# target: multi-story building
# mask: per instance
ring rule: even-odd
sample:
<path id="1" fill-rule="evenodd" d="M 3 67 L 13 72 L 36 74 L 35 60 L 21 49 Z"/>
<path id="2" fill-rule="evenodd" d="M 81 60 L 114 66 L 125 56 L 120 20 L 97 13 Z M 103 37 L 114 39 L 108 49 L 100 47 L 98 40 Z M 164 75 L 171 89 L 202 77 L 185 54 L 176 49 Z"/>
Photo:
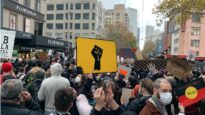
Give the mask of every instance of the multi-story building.
<path id="1" fill-rule="evenodd" d="M 16 31 L 16 35 L 15 39 L 14 50 L 18 51 L 18 53 L 23 53 L 23 55 L 30 55 L 31 52 L 33 52 L 41 50 L 53 49 L 57 48 L 59 49 L 63 49 L 67 47 L 67 43 L 63 41 L 58 40 L 54 40 L 51 38 L 46 37 L 42 36 L 44 19 L 44 14 L 40 13 L 40 5 L 42 0 L 1 0 L 2 3 L 1 16 L 2 29 Z"/>
<path id="2" fill-rule="evenodd" d="M 128 27 L 129 29 L 130 25 L 129 26 L 130 22 L 128 14 L 126 11 L 125 6 L 124 4 L 116 4 L 114 7 L 114 9 L 110 9 L 105 11 L 104 20 L 104 24 L 105 28 L 106 26 L 115 25 L 113 26 L 117 25 L 122 24 Z"/>
<path id="3" fill-rule="evenodd" d="M 131 8 L 127 8 L 126 11 L 129 18 L 129 31 L 130 29 L 131 33 L 132 31 L 135 36 L 137 39 L 138 34 L 137 36 L 138 32 L 138 24 L 137 13 L 138 15 L 137 9 Z"/>
<path id="4" fill-rule="evenodd" d="M 187 21 L 184 27 L 183 28 L 181 27 L 180 37 L 179 42 L 179 54 L 182 55 L 193 55 L 199 57 L 205 57 L 205 44 L 204 46 L 205 40 L 205 22 L 205 17 L 202 17 L 198 20 L 194 20 L 194 19 Z"/>
<path id="5" fill-rule="evenodd" d="M 154 26 L 148 25 L 146 27 L 146 40 L 151 38 L 152 35 L 153 37 L 154 31 Z"/>
<path id="6" fill-rule="evenodd" d="M 69 42 L 71 47 L 75 47 L 75 38 L 79 36 L 87 37 L 96 38 L 100 37 L 102 35 L 103 23 L 103 10 L 102 3 L 98 0 L 43 0 L 41 6 L 41 12 L 45 14 L 45 19 L 46 23 L 43 26 L 43 35 L 57 39 L 59 39 L 64 40 Z"/>
<path id="7" fill-rule="evenodd" d="M 205 27 L 204 23 L 205 23 L 205 17 L 197 18 L 193 16 L 192 19 L 188 20 L 185 24 L 180 25 L 176 23 L 176 20 L 173 16 L 169 21 L 169 26 L 165 27 L 170 30 L 169 28 L 174 28 L 167 34 L 169 35 L 169 39 L 164 39 L 164 42 L 169 43 L 167 42 L 171 40 L 171 46 L 169 46 L 169 50 L 171 47 L 171 52 L 167 52 L 173 55 L 179 55 L 186 56 L 188 59 L 192 54 L 192 57 L 205 57 L 205 47 L 204 42 L 205 44 L 205 37 L 204 39 L 205 33 Z"/>

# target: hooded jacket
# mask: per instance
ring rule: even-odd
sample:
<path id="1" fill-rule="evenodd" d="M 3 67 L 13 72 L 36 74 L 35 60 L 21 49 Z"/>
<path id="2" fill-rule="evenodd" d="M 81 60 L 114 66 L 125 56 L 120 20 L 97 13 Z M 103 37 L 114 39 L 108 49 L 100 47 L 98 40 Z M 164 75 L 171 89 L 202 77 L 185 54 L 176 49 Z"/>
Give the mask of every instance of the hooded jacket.
<path id="1" fill-rule="evenodd" d="M 40 89 L 38 93 L 38 99 L 41 101 L 45 101 L 45 111 L 52 112 L 54 109 L 54 104 L 53 106 L 54 101 L 54 97 L 57 90 L 67 87 L 70 87 L 70 83 L 68 79 L 62 77 L 61 74 L 63 70 L 62 66 L 60 65 L 62 64 L 56 63 L 52 65 L 51 64 L 50 70 L 51 68 L 51 77 L 43 80 L 42 84 L 41 85 Z"/>

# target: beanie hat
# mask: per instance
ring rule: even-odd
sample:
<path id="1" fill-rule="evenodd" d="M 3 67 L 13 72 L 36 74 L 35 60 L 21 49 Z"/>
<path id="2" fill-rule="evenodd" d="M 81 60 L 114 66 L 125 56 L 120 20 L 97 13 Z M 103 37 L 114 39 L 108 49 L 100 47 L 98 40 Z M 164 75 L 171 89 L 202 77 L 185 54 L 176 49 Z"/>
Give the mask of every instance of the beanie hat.
<path id="1" fill-rule="evenodd" d="M 6 72 L 4 73 L 9 72 L 11 71 L 13 67 L 11 63 L 9 62 L 5 62 L 7 63 L 3 63 L 2 66 L 2 72 Z"/>

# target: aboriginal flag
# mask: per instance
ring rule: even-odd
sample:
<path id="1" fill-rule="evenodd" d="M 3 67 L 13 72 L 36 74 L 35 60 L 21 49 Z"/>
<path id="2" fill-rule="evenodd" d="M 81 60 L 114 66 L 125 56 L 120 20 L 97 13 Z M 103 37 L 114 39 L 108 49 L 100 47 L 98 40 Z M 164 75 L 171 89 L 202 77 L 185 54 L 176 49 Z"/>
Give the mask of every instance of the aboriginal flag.
<path id="1" fill-rule="evenodd" d="M 198 102 L 203 99 L 205 99 L 205 84 L 203 80 L 203 79 L 200 78 L 200 79 L 195 80 L 188 83 L 184 85 L 184 83 L 182 86 L 176 87 L 176 89 L 175 90 L 178 97 L 179 102 L 185 107 L 186 107 L 193 104 Z"/>

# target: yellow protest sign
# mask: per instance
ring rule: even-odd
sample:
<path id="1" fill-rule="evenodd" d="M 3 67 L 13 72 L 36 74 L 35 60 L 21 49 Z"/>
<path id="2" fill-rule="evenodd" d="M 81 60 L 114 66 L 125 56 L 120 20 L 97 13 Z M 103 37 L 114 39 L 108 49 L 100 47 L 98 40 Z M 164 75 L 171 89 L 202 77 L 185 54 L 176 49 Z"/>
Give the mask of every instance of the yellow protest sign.
<path id="1" fill-rule="evenodd" d="M 91 73 L 91 72 L 95 73 L 112 72 L 116 72 L 117 70 L 117 64 L 116 47 L 116 43 L 112 41 L 104 40 L 93 39 L 83 38 L 77 38 L 76 42 L 77 50 L 77 66 L 81 66 L 83 69 L 84 73 Z"/>

